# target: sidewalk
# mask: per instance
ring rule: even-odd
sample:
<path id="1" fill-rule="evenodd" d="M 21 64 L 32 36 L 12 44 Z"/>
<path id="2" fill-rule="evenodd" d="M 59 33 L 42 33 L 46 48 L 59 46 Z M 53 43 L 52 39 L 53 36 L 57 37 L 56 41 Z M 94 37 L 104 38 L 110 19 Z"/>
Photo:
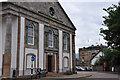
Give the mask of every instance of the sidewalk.
<path id="1" fill-rule="evenodd" d="M 56 76 L 52 76 L 44 77 L 40 80 L 51 79 L 73 79 L 85 77 L 89 77 L 92 76 L 92 75 L 85 73 L 78 72 L 77 74 L 70 75 L 66 75 Z"/>

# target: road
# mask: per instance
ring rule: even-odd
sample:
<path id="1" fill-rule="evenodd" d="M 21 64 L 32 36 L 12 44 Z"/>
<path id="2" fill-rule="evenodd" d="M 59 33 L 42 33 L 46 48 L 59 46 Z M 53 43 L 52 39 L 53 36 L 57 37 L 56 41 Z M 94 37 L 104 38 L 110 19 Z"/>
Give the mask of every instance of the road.
<path id="1" fill-rule="evenodd" d="M 87 74 L 92 75 L 83 79 L 78 78 L 80 79 L 78 80 L 120 80 L 120 75 L 106 72 L 83 72 L 82 73 L 78 72 L 78 75 L 80 73 L 81 75 L 83 73 L 84 74 L 86 73 Z"/>
<path id="2" fill-rule="evenodd" d="M 77 77 L 72 79 L 70 78 L 55 78 L 43 79 L 46 80 L 120 80 L 120 75 L 111 73 L 103 72 L 88 72 L 84 71 L 86 72 L 78 72 L 77 76 L 78 74 L 78 77 Z M 90 76 L 83 77 L 79 77 L 80 76 L 82 75 L 88 75 Z"/>

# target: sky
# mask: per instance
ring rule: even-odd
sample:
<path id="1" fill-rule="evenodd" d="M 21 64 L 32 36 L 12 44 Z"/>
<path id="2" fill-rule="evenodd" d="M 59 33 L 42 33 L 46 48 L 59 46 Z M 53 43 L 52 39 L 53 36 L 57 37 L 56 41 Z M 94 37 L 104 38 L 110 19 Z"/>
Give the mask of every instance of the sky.
<path id="1" fill-rule="evenodd" d="M 100 33 L 100 28 L 108 29 L 106 28 L 108 27 L 101 25 L 103 24 L 103 20 L 105 20 L 101 17 L 107 15 L 108 15 L 103 9 L 103 8 L 107 8 L 111 6 L 113 5 L 111 4 L 117 4 L 118 2 L 119 1 L 113 2 L 114 1 L 108 2 L 103 1 L 101 2 L 95 2 L 93 1 L 89 2 L 85 1 L 85 2 L 80 1 L 76 2 L 73 1 L 69 2 L 70 1 L 64 2 L 60 1 L 60 3 L 67 14 L 77 29 L 76 32 L 75 44 L 76 46 L 76 53 L 78 53 L 78 49 L 83 47 L 87 47 L 93 45 L 97 45 L 103 43 L 101 44 L 106 45 L 105 42 L 106 42 L 103 38 L 103 37 L 99 35 Z"/>
<path id="2" fill-rule="evenodd" d="M 75 44 L 76 49 L 75 52 L 78 53 L 78 49 L 83 47 L 87 47 L 93 45 L 97 45 L 103 43 L 101 44 L 106 45 L 105 42 L 106 42 L 103 38 L 103 37 L 99 35 L 100 33 L 100 28 L 102 28 L 106 29 L 108 28 L 102 25 L 103 24 L 103 20 L 102 16 L 108 15 L 103 9 L 103 8 L 107 8 L 111 6 L 113 5 L 111 4 L 116 4 L 120 1 L 118 0 L 59 0 L 60 3 L 67 14 L 77 29 L 76 31 Z M 0 0 L 0 2 L 3 1 L 8 1 L 6 0 Z M 49 1 L 47 0 L 42 0 L 45 1 Z M 50 0 L 53 1 L 55 0 Z"/>

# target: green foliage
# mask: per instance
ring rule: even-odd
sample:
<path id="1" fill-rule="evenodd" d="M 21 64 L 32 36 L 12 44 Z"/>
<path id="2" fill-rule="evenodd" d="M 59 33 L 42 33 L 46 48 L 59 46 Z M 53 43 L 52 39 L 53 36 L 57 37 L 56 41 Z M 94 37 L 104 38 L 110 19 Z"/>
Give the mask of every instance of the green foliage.
<path id="1" fill-rule="evenodd" d="M 103 65 L 104 62 L 107 62 L 107 66 L 113 66 L 120 65 L 120 59 L 119 61 L 120 57 L 120 3 L 119 1 L 118 5 L 113 5 L 110 7 L 106 9 L 102 9 L 108 13 L 108 16 L 103 16 L 104 20 L 104 24 L 103 25 L 107 26 L 107 29 L 100 28 L 102 29 L 100 29 L 101 34 L 99 35 L 102 35 L 107 42 L 107 43 L 109 47 L 110 48 L 106 48 L 103 50 L 104 56 L 99 59 L 100 60 L 96 62 L 98 63 L 96 64 Z"/>
<path id="2" fill-rule="evenodd" d="M 101 34 L 107 42 L 109 47 L 110 46 L 113 48 L 120 49 L 120 3 L 117 4 L 119 5 L 111 5 L 113 6 L 106 9 L 102 9 L 108 13 L 108 16 L 103 16 L 104 20 L 104 24 L 102 24 L 108 27 L 108 29 L 101 29 L 103 28 L 100 29 L 101 33 Z"/>
<path id="3" fill-rule="evenodd" d="M 108 48 L 104 48 L 103 50 L 104 56 L 103 56 L 98 60 L 97 60 L 95 64 L 98 65 L 103 65 L 104 61 L 105 62 L 107 63 L 107 66 L 115 66 L 120 65 L 120 59 L 119 61 L 120 57 L 120 51 L 119 51 L 116 49 Z"/>

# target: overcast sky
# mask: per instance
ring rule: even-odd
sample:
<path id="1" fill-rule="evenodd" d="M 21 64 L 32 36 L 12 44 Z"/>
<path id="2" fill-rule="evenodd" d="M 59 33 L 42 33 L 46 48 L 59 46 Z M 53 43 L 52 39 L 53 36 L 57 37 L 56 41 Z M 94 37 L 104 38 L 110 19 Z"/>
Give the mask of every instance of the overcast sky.
<path id="1" fill-rule="evenodd" d="M 75 41 L 76 45 L 76 53 L 78 53 L 78 48 L 83 47 L 91 46 L 92 45 L 96 45 L 101 43 L 105 45 L 105 41 L 104 41 L 102 36 L 98 35 L 100 34 L 100 28 L 108 28 L 102 25 L 103 24 L 103 20 L 102 16 L 107 15 L 107 14 L 103 9 L 103 8 L 107 8 L 113 4 L 117 4 L 117 2 L 75 2 L 71 1 L 73 2 L 60 2 L 65 11 L 68 15 L 77 29 L 76 32 L 76 41 L 75 39 L 76 43 Z"/>
<path id="2" fill-rule="evenodd" d="M 103 8 L 107 8 L 113 4 L 117 4 L 119 0 L 59 0 L 60 3 L 71 20 L 77 29 L 76 32 L 76 43 L 75 41 L 76 45 L 76 53 L 78 53 L 78 48 L 85 47 L 93 45 L 101 44 L 99 43 L 105 44 L 105 41 L 104 41 L 102 36 L 98 35 L 100 34 L 100 28 L 105 28 L 107 27 L 103 26 L 102 27 L 103 21 L 102 15 L 103 16 L 108 14 L 104 11 L 103 12 Z M 0 0 L 0 2 L 3 1 L 8 1 L 6 0 Z M 42 0 L 45 1 L 49 1 L 47 0 Z"/>

